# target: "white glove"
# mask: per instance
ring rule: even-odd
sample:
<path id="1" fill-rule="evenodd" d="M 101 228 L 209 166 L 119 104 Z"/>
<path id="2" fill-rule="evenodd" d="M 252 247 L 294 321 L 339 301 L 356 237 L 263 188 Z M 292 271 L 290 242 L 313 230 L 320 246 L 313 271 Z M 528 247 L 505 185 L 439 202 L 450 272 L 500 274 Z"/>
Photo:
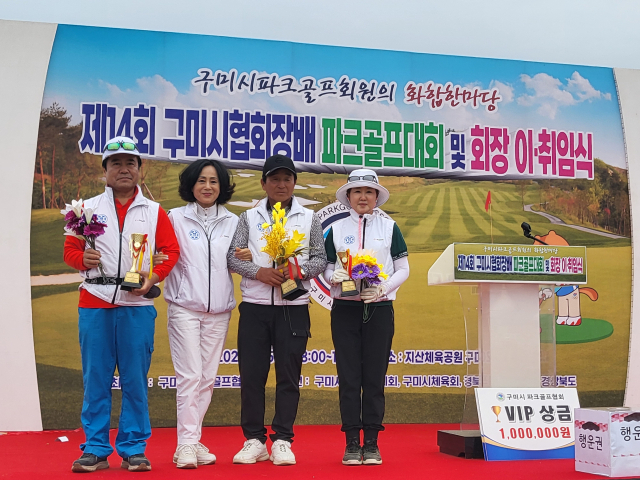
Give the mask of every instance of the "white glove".
<path id="1" fill-rule="evenodd" d="M 351 279 L 345 269 L 338 269 L 334 271 L 330 280 L 331 284 L 335 286 L 338 285 L 342 282 Z"/>
<path id="2" fill-rule="evenodd" d="M 370 287 L 363 289 L 360 294 L 360 298 L 366 303 L 371 303 L 382 297 L 386 295 L 386 287 L 383 283 L 374 287 Z"/>
<path id="3" fill-rule="evenodd" d="M 539 297 L 540 301 L 543 301 L 548 299 L 552 297 L 553 295 L 553 290 L 552 290 L 548 288 L 544 288 L 543 290 L 539 291 Z"/>

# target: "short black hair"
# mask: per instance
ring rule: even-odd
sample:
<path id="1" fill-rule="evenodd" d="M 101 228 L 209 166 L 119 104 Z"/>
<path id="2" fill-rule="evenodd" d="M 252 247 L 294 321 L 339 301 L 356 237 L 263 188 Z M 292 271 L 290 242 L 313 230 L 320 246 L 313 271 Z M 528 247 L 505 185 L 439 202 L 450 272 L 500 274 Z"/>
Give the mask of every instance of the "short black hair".
<path id="1" fill-rule="evenodd" d="M 198 180 L 203 169 L 208 166 L 212 166 L 216 171 L 220 188 L 220 192 L 215 202 L 217 205 L 223 205 L 231 199 L 236 185 L 232 181 L 231 176 L 227 168 L 220 161 L 209 159 L 201 159 L 193 162 L 182 171 L 179 176 L 179 186 L 178 191 L 181 198 L 187 202 L 196 202 L 196 198 L 193 194 L 193 188 Z"/>

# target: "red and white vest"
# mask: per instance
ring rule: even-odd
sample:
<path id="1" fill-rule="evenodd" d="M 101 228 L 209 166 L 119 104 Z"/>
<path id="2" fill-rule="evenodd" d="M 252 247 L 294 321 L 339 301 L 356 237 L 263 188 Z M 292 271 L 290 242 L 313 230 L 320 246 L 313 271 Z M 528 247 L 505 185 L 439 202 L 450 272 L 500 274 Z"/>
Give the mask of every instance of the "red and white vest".
<path id="1" fill-rule="evenodd" d="M 149 272 L 149 259 L 155 250 L 155 238 L 158 218 L 159 204 L 144 197 L 138 187 L 136 195 L 125 216 L 122 233 L 120 229 L 113 190 L 107 186 L 104 193 L 84 201 L 84 207 L 92 209 L 97 216 L 99 221 L 106 224 L 105 233 L 96 238 L 96 250 L 102 254 L 100 260 L 103 266 L 106 277 L 123 278 L 126 272 L 131 269 L 133 262 L 129 249 L 129 242 L 131 234 L 136 233 L 147 234 L 148 244 L 144 253 L 144 261 L 141 270 Z M 82 283 L 80 286 L 96 297 L 119 306 L 153 306 L 153 300 L 138 296 L 126 291 L 122 291 L 118 285 L 103 285 Z M 98 267 L 79 272 L 83 277 L 88 279 L 102 277 Z"/>

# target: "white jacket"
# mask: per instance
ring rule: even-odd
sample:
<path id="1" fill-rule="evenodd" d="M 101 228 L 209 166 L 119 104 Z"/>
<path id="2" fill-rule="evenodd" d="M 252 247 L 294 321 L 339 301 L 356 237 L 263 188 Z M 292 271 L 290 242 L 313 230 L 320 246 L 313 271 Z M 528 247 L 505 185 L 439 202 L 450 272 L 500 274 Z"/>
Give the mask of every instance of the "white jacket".
<path id="1" fill-rule="evenodd" d="M 120 230 L 113 190 L 107 186 L 104 193 L 84 201 L 85 208 L 91 208 L 100 221 L 107 224 L 104 235 L 96 237 L 96 250 L 102 254 L 100 260 L 103 266 L 106 277 L 117 278 L 123 278 L 126 272 L 130 270 L 133 262 L 129 249 L 129 242 L 131 234 L 135 233 L 148 234 L 148 243 L 141 271 L 149 271 L 149 259 L 155 248 L 155 239 L 159 208 L 159 204 L 144 197 L 138 187 L 137 194 L 126 213 L 122 232 Z M 96 297 L 119 306 L 152 306 L 154 301 L 122 290 L 117 285 L 101 285 L 84 283 L 79 286 Z M 98 268 L 81 271 L 80 275 L 88 279 L 102 277 Z"/>
<path id="2" fill-rule="evenodd" d="M 372 251 L 378 262 L 383 266 L 382 271 L 391 277 L 395 272 L 391 249 L 394 221 L 380 215 L 375 211 L 371 214 L 360 215 L 350 208 L 350 215 L 332 224 L 333 240 L 336 252 L 343 252 L 349 249 L 351 254 L 355 255 L 359 248 Z M 331 297 L 343 300 L 360 301 L 360 295 L 345 297 L 340 297 L 341 290 L 339 285 L 331 287 Z M 388 293 L 377 301 L 395 300 L 397 288 Z M 339 257 L 334 265 L 334 269 L 341 268 Z M 361 281 L 357 279 L 356 284 L 359 292 Z"/>
<path id="3" fill-rule="evenodd" d="M 266 245 L 266 241 L 262 238 L 264 232 L 262 228 L 263 223 L 272 223 L 270 216 L 266 208 L 268 199 L 264 198 L 258 205 L 246 212 L 249 231 L 248 247 L 252 253 L 253 263 L 262 267 L 272 268 L 274 266 L 269 256 L 260 250 Z M 243 277 L 241 283 L 243 301 L 256 304 L 269 305 L 303 305 L 309 303 L 309 293 L 305 294 L 292 301 L 282 300 L 281 288 L 276 288 L 259 281 Z M 292 200 L 291 207 L 287 215 L 288 220 L 285 229 L 289 231 L 296 230 L 300 233 L 304 233 L 305 237 L 302 242 L 304 249 L 303 253 L 297 258 L 300 265 L 306 263 L 309 257 L 309 243 L 311 226 L 314 212 L 309 209 L 302 207 L 294 196 Z M 310 290 L 310 281 L 304 279 L 302 282 L 305 289 Z"/>
<path id="4" fill-rule="evenodd" d="M 238 222 L 238 217 L 221 205 L 217 205 L 217 215 L 213 222 L 210 238 L 206 235 L 204 226 L 196 215 L 196 203 L 190 203 L 185 206 L 169 211 L 169 217 L 174 228 L 179 245 L 181 254 L 177 263 L 165 280 L 164 296 L 167 301 L 193 311 L 218 314 L 231 311 L 235 306 L 234 289 L 231 274 L 227 267 L 227 252 Z"/>

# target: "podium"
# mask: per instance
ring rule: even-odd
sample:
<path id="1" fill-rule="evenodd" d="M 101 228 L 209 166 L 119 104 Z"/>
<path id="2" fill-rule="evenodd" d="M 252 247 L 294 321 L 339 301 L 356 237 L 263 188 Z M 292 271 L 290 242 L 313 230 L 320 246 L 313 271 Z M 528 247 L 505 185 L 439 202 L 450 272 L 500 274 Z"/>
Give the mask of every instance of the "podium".
<path id="1" fill-rule="evenodd" d="M 554 387 L 556 378 L 555 345 L 555 299 L 552 293 L 556 284 L 578 285 L 587 283 L 586 246 L 562 246 L 455 243 L 448 246 L 428 271 L 428 285 L 458 285 L 464 313 L 467 351 L 478 350 L 478 366 L 467 364 L 468 378 L 478 378 L 474 386 L 501 388 L 516 387 L 525 388 Z M 472 388 L 467 387 L 462 427 L 477 429 L 477 412 Z M 462 440 L 449 439 L 449 448 L 443 431 L 438 433 L 438 442 L 442 452 L 456 454 L 452 441 L 463 448 L 462 454 L 469 449 L 468 431 Z"/>

